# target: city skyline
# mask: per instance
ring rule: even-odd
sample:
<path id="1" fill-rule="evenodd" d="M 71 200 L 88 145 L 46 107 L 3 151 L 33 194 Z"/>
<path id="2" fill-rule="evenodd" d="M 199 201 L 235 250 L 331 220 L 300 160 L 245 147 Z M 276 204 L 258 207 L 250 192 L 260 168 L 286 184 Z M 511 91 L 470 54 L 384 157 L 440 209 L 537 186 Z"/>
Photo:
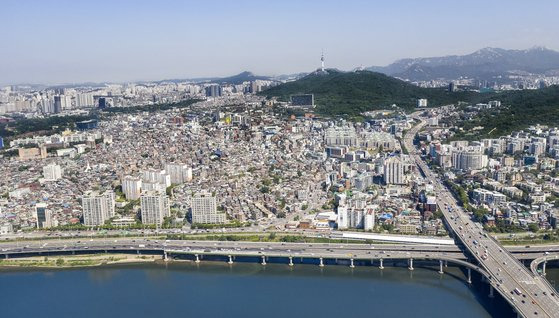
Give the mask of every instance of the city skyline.
<path id="1" fill-rule="evenodd" d="M 558 29 L 552 15 L 559 5 L 551 2 L 535 5 L 517 1 L 485 3 L 476 0 L 465 7 L 439 1 L 427 1 L 420 4 L 402 0 L 396 4 L 372 4 L 360 1 L 339 4 L 332 1 L 309 2 L 302 4 L 290 1 L 274 4 L 251 1 L 205 3 L 169 1 L 158 3 L 122 1 L 116 4 L 103 1 L 80 3 L 65 1 L 40 2 L 36 1 L 18 2 L 8 0 L 0 14 L 0 24 L 7 47 L 0 53 L 0 85 L 21 83 L 48 84 L 91 82 L 125 82 L 185 78 L 226 76 L 248 70 L 260 75 L 277 75 L 311 71 L 320 66 L 320 56 L 323 48 L 327 67 L 349 70 L 359 66 L 386 65 L 400 58 L 467 54 L 484 47 L 499 47 L 509 49 L 524 49 L 539 45 L 559 50 Z"/>

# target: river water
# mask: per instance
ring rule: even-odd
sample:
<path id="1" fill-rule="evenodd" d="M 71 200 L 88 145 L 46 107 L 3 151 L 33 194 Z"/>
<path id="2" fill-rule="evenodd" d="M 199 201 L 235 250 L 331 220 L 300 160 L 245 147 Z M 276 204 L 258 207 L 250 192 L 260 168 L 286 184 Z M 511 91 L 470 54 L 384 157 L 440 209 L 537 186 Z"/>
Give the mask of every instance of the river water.
<path id="1" fill-rule="evenodd" d="M 413 271 L 402 268 L 387 267 L 383 270 L 373 267 L 327 266 L 323 268 L 313 265 L 297 265 L 292 268 L 282 264 L 269 264 L 265 266 L 249 263 L 229 265 L 215 262 L 204 262 L 198 265 L 191 263 L 176 263 L 165 265 L 129 265 L 76 269 L 54 270 L 24 270 L 4 269 L 0 271 L 0 317 L 83 317 L 206 317 L 210 318 L 231 317 L 324 317 L 425 317 L 434 318 L 509 317 L 511 313 L 507 305 L 497 298 L 489 299 L 482 283 L 469 287 L 464 281 L 464 275 L 459 269 L 448 267 L 445 275 L 439 275 L 436 270 L 417 268 Z M 549 274 L 559 281 L 559 271 L 551 269 Z"/>

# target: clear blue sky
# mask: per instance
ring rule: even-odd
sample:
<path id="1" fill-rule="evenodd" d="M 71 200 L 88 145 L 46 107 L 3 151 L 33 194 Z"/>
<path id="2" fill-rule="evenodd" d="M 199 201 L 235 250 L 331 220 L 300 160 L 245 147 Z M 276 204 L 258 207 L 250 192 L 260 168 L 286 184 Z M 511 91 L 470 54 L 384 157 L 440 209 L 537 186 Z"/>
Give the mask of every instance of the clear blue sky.
<path id="1" fill-rule="evenodd" d="M 469 53 L 484 47 L 496 47 L 520 49 L 541 45 L 559 51 L 559 1 L 473 0 L 464 1 L 454 0 L 435 1 L 425 0 L 403 1 L 258 0 L 252 1 L 127 0 L 1 0 L 0 9 L 0 84 L 19 83 L 65 83 L 91 81 L 125 81 L 231 75 L 246 70 L 265 75 L 285 74 L 312 70 L 318 67 L 321 50 L 325 51 L 327 66 L 347 70 L 358 66 L 385 65 L 403 57 L 419 57 Z"/>

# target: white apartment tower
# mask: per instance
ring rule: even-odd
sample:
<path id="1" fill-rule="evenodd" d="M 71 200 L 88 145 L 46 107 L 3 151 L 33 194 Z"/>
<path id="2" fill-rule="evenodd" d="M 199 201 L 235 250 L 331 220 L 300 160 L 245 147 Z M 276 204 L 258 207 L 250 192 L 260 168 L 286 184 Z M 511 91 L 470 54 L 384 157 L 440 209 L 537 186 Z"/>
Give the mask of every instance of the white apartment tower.
<path id="1" fill-rule="evenodd" d="M 122 191 L 124 194 L 127 200 L 136 200 L 140 198 L 142 187 L 142 181 L 140 178 L 129 176 L 125 176 L 122 181 Z"/>
<path id="2" fill-rule="evenodd" d="M 182 184 L 188 182 L 192 180 L 192 168 L 191 168 L 184 164 L 169 163 L 165 165 L 165 172 L 170 176 L 170 180 L 172 184 Z"/>
<path id="3" fill-rule="evenodd" d="M 94 191 L 90 191 L 84 194 L 82 198 L 82 207 L 83 211 L 84 225 L 89 226 L 96 226 L 101 225 L 105 223 L 105 221 L 109 219 L 115 215 L 115 195 L 113 191 L 108 190 L 102 194 Z"/>
<path id="4" fill-rule="evenodd" d="M 55 181 L 61 178 L 62 176 L 62 171 L 60 166 L 56 164 L 53 163 L 43 167 L 43 176 L 46 182 L 47 181 Z"/>
<path id="5" fill-rule="evenodd" d="M 337 219 L 338 229 L 342 230 L 343 229 L 348 229 L 349 227 L 349 219 L 348 208 L 344 206 L 338 206 L 337 211 Z"/>
<path id="6" fill-rule="evenodd" d="M 145 182 L 158 183 L 162 184 L 162 186 L 166 188 L 170 186 L 171 184 L 171 179 L 170 175 L 163 170 L 146 170 L 142 172 L 142 181 Z"/>
<path id="7" fill-rule="evenodd" d="M 400 158 L 393 156 L 395 157 L 390 157 L 384 161 L 384 182 L 387 184 L 405 184 L 404 170 L 404 166 Z"/>
<path id="8" fill-rule="evenodd" d="M 161 225 L 163 222 L 165 217 L 170 217 L 170 208 L 169 201 L 168 197 L 164 194 L 160 192 L 154 191 L 149 191 L 142 194 L 140 198 L 141 210 L 141 218 L 143 224 L 152 224 Z"/>
<path id="9" fill-rule="evenodd" d="M 225 213 L 219 212 L 217 210 L 216 198 L 207 192 L 202 192 L 195 195 L 192 199 L 192 224 L 221 224 L 226 223 L 226 217 Z"/>

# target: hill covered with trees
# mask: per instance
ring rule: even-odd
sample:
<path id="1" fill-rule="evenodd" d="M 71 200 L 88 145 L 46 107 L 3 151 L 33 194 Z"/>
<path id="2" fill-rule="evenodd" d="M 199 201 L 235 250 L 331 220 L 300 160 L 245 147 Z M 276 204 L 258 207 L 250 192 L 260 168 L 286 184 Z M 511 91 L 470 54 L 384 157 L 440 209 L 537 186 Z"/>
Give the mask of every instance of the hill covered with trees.
<path id="1" fill-rule="evenodd" d="M 479 100 L 484 102 L 488 100 L 500 100 L 503 106 L 500 108 L 487 110 L 482 112 L 476 117 L 463 123 L 463 127 L 466 132 L 472 128 L 478 126 L 484 127 L 477 135 L 485 137 L 496 137 L 504 135 L 516 130 L 523 129 L 531 125 L 540 124 L 544 125 L 559 126 L 559 86 L 554 85 L 543 89 L 533 90 L 527 90 L 507 91 L 491 94 Z"/>
<path id="2" fill-rule="evenodd" d="M 314 94 L 318 112 L 327 115 L 346 115 L 353 116 L 365 111 L 391 108 L 389 107 L 394 104 L 407 110 L 412 110 L 417 104 L 417 99 L 427 98 L 430 106 L 450 104 L 466 100 L 477 94 L 469 92 L 450 92 L 441 88 L 422 88 L 383 74 L 369 71 L 343 72 L 332 70 L 327 70 L 326 74 L 312 73 L 298 80 L 281 84 L 261 92 L 262 96 L 277 97 L 281 100 L 288 101 L 291 95 L 302 94 Z"/>
<path id="3" fill-rule="evenodd" d="M 480 93 L 473 91 L 450 92 L 442 88 L 422 88 L 383 74 L 369 71 L 345 72 L 329 70 L 325 73 L 312 73 L 298 80 L 281 84 L 263 91 L 259 94 L 269 97 L 276 97 L 280 100 L 289 101 L 290 95 L 303 94 L 315 94 L 316 113 L 325 115 L 354 117 L 365 111 L 383 109 L 389 109 L 393 103 L 409 112 L 417 106 L 417 99 L 424 98 L 428 99 L 428 106 L 432 107 L 463 102 L 473 105 L 477 103 L 486 103 L 492 100 L 501 100 L 503 107 L 484 111 L 475 118 L 461 123 L 466 132 L 475 127 L 480 126 L 485 127 L 475 135 L 486 137 L 500 136 L 535 124 L 554 125 L 559 126 L 559 86 L 555 85 L 543 89 L 507 91 L 488 93 Z"/>

